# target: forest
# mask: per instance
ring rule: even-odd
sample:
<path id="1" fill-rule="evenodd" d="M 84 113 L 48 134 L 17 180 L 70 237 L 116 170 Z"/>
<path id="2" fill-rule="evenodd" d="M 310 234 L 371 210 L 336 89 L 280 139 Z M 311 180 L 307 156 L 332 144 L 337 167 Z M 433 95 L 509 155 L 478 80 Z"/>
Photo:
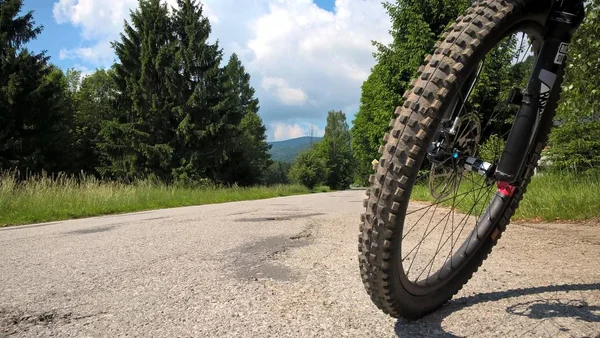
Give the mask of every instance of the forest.
<path id="1" fill-rule="evenodd" d="M 126 23 L 120 40 L 112 43 L 118 61 L 108 69 L 99 69 L 86 77 L 72 69 L 64 71 L 54 66 L 45 54 L 29 51 L 24 45 L 42 33 L 42 28 L 35 25 L 33 13 L 17 16 L 22 7 L 22 0 L 0 1 L 2 34 L 0 38 L 2 65 L 0 73 L 0 169 L 17 170 L 22 176 L 45 172 L 51 174 L 63 173 L 72 174 L 83 173 L 104 179 L 130 182 L 140 179 L 154 179 L 168 183 L 198 184 L 204 181 L 245 186 L 260 184 L 265 171 L 270 165 L 264 125 L 258 113 L 259 103 L 250 84 L 250 77 L 235 54 L 223 63 L 223 50 L 216 44 L 208 43 L 211 27 L 208 19 L 203 15 L 202 6 L 191 0 L 180 0 L 172 11 L 159 0 L 140 1 L 138 9 L 131 14 L 130 23 Z"/>

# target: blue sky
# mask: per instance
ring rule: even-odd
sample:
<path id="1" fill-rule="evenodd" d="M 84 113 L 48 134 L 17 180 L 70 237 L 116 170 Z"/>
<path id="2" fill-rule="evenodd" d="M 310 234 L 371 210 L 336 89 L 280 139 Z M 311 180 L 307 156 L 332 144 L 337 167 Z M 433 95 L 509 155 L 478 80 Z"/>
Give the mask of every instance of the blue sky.
<path id="1" fill-rule="evenodd" d="M 333 11 L 334 9 L 335 4 L 335 0 L 316 0 L 315 2 L 319 7 L 329 11 Z"/>
<path id="2" fill-rule="evenodd" d="M 59 54 L 61 48 L 77 46 L 80 40 L 79 33 L 75 28 L 70 25 L 58 25 L 53 17 L 52 9 L 55 2 L 47 0 L 25 0 L 23 6 L 23 12 L 34 10 L 34 19 L 37 25 L 43 25 L 44 27 L 42 34 L 29 44 L 28 48 L 38 52 L 44 50 L 51 56 L 52 63 L 56 64 L 62 68 L 68 68 L 74 65 L 72 60 L 60 61 Z"/>
<path id="3" fill-rule="evenodd" d="M 279 140 L 308 135 L 312 125 L 316 126 L 318 135 L 323 133 L 327 112 L 332 109 L 343 110 L 347 115 L 350 124 L 358 108 L 361 85 L 368 75 L 373 64 L 371 40 L 387 42 L 388 38 L 389 20 L 379 0 L 203 0 L 206 16 L 210 18 L 213 29 L 212 40 L 218 39 L 226 58 L 234 52 L 238 54 L 250 74 L 261 105 L 260 113 L 267 128 L 269 140 Z M 64 69 L 72 67 L 89 73 L 97 68 L 110 66 L 115 58 L 109 43 L 116 40 L 130 9 L 136 6 L 137 0 L 24 0 L 24 11 L 33 10 L 36 23 L 45 26 L 42 34 L 27 46 L 34 51 L 46 50 L 53 63 Z M 172 4 L 176 0 L 164 0 Z"/>
<path id="4" fill-rule="evenodd" d="M 74 67 L 79 64 L 76 60 L 70 59 L 60 60 L 60 49 L 73 49 L 82 46 L 83 40 L 78 30 L 70 24 L 58 24 L 53 15 L 53 9 L 55 2 L 50 0 L 25 0 L 23 6 L 23 12 L 34 10 L 34 18 L 37 24 L 44 26 L 44 31 L 38 38 L 29 44 L 29 48 L 35 51 L 47 50 L 52 59 L 53 63 L 64 69 Z M 334 11 L 335 4 L 335 0 L 315 0 L 314 2 L 321 8 L 330 11 Z M 83 64 L 83 66 L 94 68 L 94 64 Z"/>

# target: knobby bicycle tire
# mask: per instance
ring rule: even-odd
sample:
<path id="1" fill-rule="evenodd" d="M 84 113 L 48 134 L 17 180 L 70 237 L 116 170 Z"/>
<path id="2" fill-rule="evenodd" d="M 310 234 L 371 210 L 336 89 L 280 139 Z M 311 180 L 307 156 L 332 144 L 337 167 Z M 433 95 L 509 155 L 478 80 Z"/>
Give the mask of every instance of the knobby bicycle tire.
<path id="1" fill-rule="evenodd" d="M 471 250 L 458 268 L 434 290 L 427 292 L 415 293 L 408 284 L 399 260 L 404 214 L 410 199 L 410 194 L 430 141 L 444 113 L 453 97 L 483 57 L 509 32 L 520 25 L 541 26 L 536 20 L 528 17 L 527 3 L 523 1 L 482 0 L 475 3 L 450 28 L 436 44 L 434 53 L 427 57 L 416 78 L 404 95 L 404 104 L 396 109 L 394 118 L 390 124 L 391 131 L 384 136 L 385 145 L 380 148 L 381 158 L 375 168 L 376 173 L 370 177 L 370 185 L 364 205 L 366 212 L 362 215 L 359 232 L 359 264 L 362 281 L 368 294 L 376 306 L 390 316 L 417 319 L 439 308 L 456 294 L 478 269 L 488 256 L 518 207 L 545 145 L 552 125 L 546 121 L 540 128 L 521 183 L 511 197 L 497 194 L 495 198 L 502 200 L 502 207 L 491 215 L 484 229 L 473 229 L 475 243 L 464 250 Z M 544 114 L 554 115 L 558 98 L 558 92 L 550 98 Z"/>

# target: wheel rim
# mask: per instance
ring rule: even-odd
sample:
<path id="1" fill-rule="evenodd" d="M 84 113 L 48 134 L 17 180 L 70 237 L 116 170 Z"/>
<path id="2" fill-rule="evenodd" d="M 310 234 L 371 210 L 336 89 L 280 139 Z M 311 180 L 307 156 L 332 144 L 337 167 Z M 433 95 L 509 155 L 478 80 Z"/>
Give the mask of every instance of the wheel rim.
<path id="1" fill-rule="evenodd" d="M 488 178 L 473 172 L 463 170 L 457 165 L 453 167 L 446 164 L 433 163 L 429 165 L 429 172 L 413 178 L 415 182 L 411 195 L 411 202 L 407 205 L 403 222 L 402 239 L 398 250 L 401 258 L 398 262 L 401 281 L 407 291 L 416 295 L 428 294 L 442 286 L 455 275 L 468 260 L 466 256 L 460 257 L 460 251 L 471 245 L 470 241 L 480 230 L 491 231 L 491 224 L 486 224 L 482 220 L 488 206 L 495 196 L 495 187 Z M 483 102 L 478 105 L 471 98 L 487 99 L 478 88 L 481 80 L 488 70 L 484 69 L 481 77 L 477 77 L 472 95 L 462 99 L 468 111 L 462 115 L 459 125 L 475 131 L 469 139 L 475 144 L 466 150 L 466 155 L 479 157 L 493 164 L 498 162 L 508 132 L 499 127 L 496 134 L 489 131 L 495 131 L 494 126 L 503 124 L 495 120 L 500 113 L 494 110 L 490 113 Z M 503 42 L 517 34 L 522 39 L 511 47 L 516 50 L 513 55 L 514 65 L 524 64 L 528 54 L 536 55 L 539 44 L 535 42 L 541 35 L 538 31 L 532 30 L 527 23 L 523 23 L 505 34 Z M 423 185 L 429 195 L 429 203 L 412 201 L 423 199 Z M 488 56 L 504 44 L 503 43 L 494 46 Z M 532 38 L 534 42 L 525 43 L 525 36 Z M 483 147 L 481 140 L 487 141 Z M 529 76 L 530 68 L 525 71 Z M 463 91 L 462 87 L 456 95 Z M 463 143 L 470 140 L 462 139 Z"/>

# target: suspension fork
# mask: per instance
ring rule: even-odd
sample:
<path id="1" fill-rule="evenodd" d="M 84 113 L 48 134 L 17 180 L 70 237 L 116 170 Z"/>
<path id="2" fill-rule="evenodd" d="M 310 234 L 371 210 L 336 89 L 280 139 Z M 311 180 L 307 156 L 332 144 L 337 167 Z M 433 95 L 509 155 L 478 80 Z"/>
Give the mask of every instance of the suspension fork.
<path id="1" fill-rule="evenodd" d="M 545 114 L 545 108 L 551 100 L 558 100 L 560 86 L 563 76 L 568 48 L 574 33 L 584 19 L 583 1 L 555 1 L 547 22 L 544 40 L 526 89 L 523 94 L 523 100 L 508 138 L 502 155 L 495 172 L 495 177 L 501 186 L 515 186 L 519 184 L 523 177 L 524 170 L 528 161 L 528 156 L 532 153 L 540 124 L 551 118 L 553 114 Z"/>
<path id="2" fill-rule="evenodd" d="M 443 123 L 452 123 L 449 134 L 454 135 L 457 131 L 459 120 L 461 117 L 462 112 L 466 103 L 466 98 L 469 98 L 472 93 L 483 70 L 485 63 L 485 58 L 476 70 L 468 77 L 466 83 L 468 85 L 460 89 L 459 94 L 452 102 L 449 107 L 446 111 L 442 120 Z"/>
<path id="3" fill-rule="evenodd" d="M 439 161 L 438 156 L 439 149 L 445 147 L 444 143 L 447 136 L 454 136 L 458 129 L 461 116 L 465 103 L 465 98 L 469 98 L 476 85 L 484 66 L 485 58 L 481 63 L 477 70 L 468 77 L 466 82 L 467 86 L 459 90 L 459 94 L 451 103 L 449 107 L 445 112 L 441 122 L 435 135 L 434 140 L 430 145 L 428 149 L 428 159 L 434 162 Z M 449 129 L 445 131 L 448 127 Z"/>

